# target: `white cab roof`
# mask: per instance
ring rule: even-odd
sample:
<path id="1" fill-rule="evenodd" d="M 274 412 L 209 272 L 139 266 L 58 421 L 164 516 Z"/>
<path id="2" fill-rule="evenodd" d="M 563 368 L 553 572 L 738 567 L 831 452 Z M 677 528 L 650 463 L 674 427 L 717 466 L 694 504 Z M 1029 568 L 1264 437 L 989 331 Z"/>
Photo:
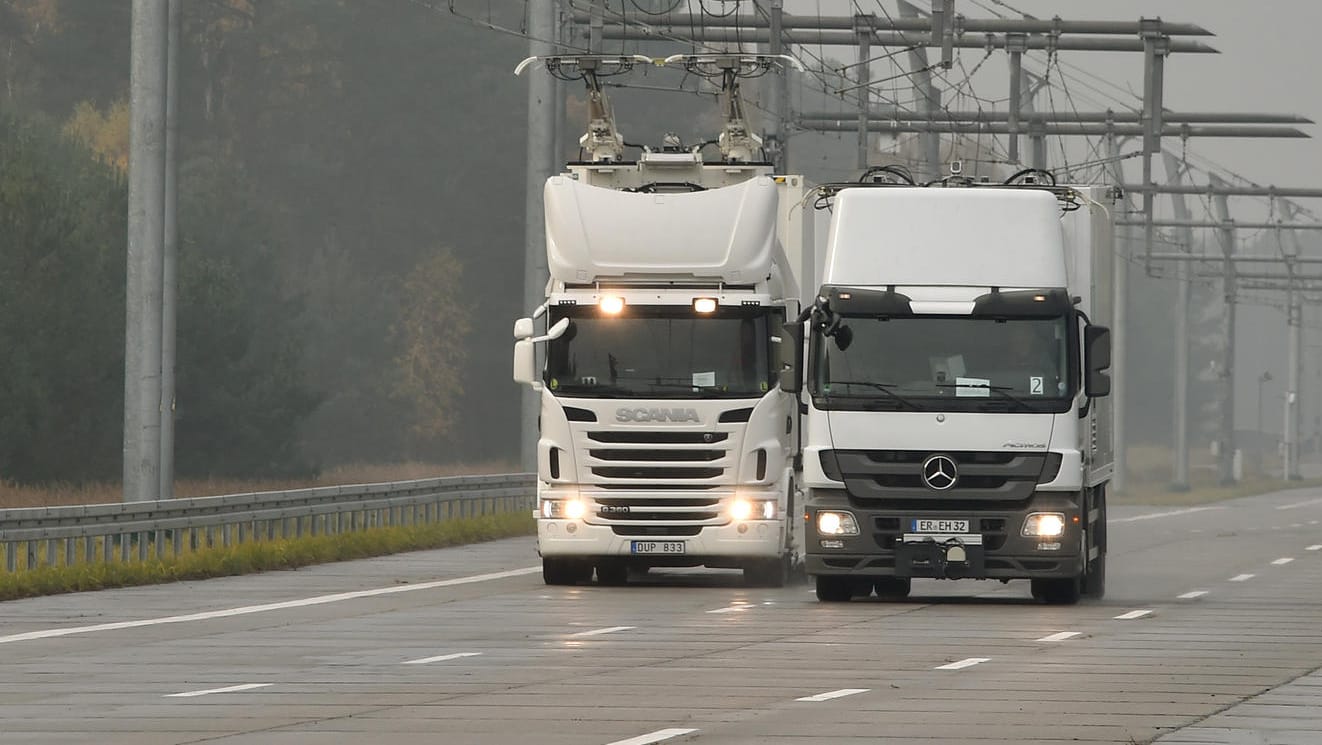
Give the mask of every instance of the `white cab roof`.
<path id="1" fill-rule="evenodd" d="M 701 279 L 748 285 L 764 280 L 770 271 L 774 252 L 778 196 L 773 180 L 761 176 L 736 185 L 696 192 L 661 194 L 628 192 L 591 186 L 563 176 L 549 178 L 544 189 L 548 267 L 552 279 L 568 283 L 588 283 L 601 279 Z"/>
<path id="2" fill-rule="evenodd" d="M 854 286 L 923 285 L 1024 288 L 1065 288 L 1066 270 L 1060 217 L 1061 209 L 1054 194 L 1036 189 L 880 187 L 844 189 L 835 197 L 827 245 L 823 283 Z"/>

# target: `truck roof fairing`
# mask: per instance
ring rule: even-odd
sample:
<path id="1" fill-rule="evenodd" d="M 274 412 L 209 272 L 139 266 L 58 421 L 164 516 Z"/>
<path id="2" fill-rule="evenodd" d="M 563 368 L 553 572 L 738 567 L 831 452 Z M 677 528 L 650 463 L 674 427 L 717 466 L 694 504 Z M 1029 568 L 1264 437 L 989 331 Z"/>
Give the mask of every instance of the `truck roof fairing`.
<path id="1" fill-rule="evenodd" d="M 828 238 L 823 283 L 862 286 L 947 285 L 951 286 L 1064 288 L 1067 280 L 1059 206 L 1054 195 L 1045 191 L 1020 189 L 951 189 L 895 187 L 889 189 L 846 189 L 836 196 Z"/>
<path id="2" fill-rule="evenodd" d="M 767 280 L 775 254 L 778 195 L 772 178 L 758 177 L 733 186 L 683 193 L 637 193 L 591 186 L 563 176 L 549 178 L 544 189 L 548 267 L 552 280 L 568 283 L 589 283 L 604 279 L 706 279 L 731 284 L 753 284 Z"/>

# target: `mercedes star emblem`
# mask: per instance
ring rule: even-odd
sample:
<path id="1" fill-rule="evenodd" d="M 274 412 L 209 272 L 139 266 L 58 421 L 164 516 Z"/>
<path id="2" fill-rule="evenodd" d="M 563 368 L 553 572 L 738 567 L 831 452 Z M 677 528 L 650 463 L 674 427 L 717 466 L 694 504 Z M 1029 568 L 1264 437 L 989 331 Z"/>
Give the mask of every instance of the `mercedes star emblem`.
<path id="1" fill-rule="evenodd" d="M 943 491 L 950 489 L 955 485 L 958 479 L 957 465 L 952 457 L 942 454 L 937 454 L 929 457 L 922 463 L 922 479 L 925 485 L 934 490 Z"/>

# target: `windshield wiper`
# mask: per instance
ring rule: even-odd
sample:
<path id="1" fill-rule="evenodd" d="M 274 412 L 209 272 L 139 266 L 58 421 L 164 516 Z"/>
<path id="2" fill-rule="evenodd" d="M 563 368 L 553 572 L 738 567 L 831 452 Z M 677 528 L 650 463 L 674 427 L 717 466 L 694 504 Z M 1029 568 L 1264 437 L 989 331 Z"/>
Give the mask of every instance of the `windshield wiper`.
<path id="1" fill-rule="evenodd" d="M 914 410 L 918 410 L 920 407 L 909 399 L 891 390 L 896 384 L 883 382 L 871 381 L 830 380 L 824 385 L 827 387 L 834 385 L 857 385 L 870 387 L 886 394 L 892 399 L 909 407 Z M 828 398 L 832 395 L 829 390 L 824 393 Z"/>
<path id="2" fill-rule="evenodd" d="M 1030 403 L 1012 393 L 1013 388 L 1009 386 L 1001 386 L 978 383 L 957 383 L 953 384 L 949 383 L 938 383 L 934 385 L 939 388 L 972 388 L 982 390 L 987 390 L 999 394 L 1003 399 L 1014 403 L 1024 410 L 1030 412 L 1037 411 Z"/>

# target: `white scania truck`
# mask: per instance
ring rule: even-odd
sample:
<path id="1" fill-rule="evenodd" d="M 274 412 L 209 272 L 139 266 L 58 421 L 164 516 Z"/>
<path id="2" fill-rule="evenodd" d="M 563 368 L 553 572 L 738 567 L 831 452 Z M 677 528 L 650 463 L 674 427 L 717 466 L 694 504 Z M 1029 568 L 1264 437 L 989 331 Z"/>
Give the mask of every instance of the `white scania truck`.
<path id="1" fill-rule="evenodd" d="M 807 410 L 804 426 L 802 484 L 806 491 L 806 567 L 821 601 L 843 601 L 874 592 L 883 599 L 907 596 L 912 578 L 1030 579 L 1033 596 L 1056 604 L 1104 594 L 1106 542 L 1106 487 L 1112 467 L 1109 390 L 1112 242 L 1110 210 L 1116 196 L 1104 187 L 1022 183 L 1023 178 L 994 187 L 953 177 L 928 187 L 870 184 L 825 188 L 831 216 L 822 285 L 815 303 L 787 331 L 807 336 L 806 355 L 790 365 L 781 387 L 801 391 Z"/>
<path id="2" fill-rule="evenodd" d="M 739 72 L 764 63 L 763 58 L 736 56 L 678 61 L 720 73 L 726 95 L 720 160 L 704 163 L 701 147 L 661 147 L 628 162 L 594 78 L 586 73 L 595 120 L 582 141 L 591 158 L 548 180 L 544 189 L 548 282 L 545 304 L 515 325 L 514 379 L 539 391 L 537 543 L 547 584 L 569 584 L 589 580 L 594 570 L 601 584 L 624 584 L 630 573 L 667 565 L 742 568 L 747 583 L 781 585 L 801 554 L 803 523 L 793 497 L 792 463 L 797 441 L 796 398 L 777 389 L 782 325 L 800 312 L 797 276 L 806 190 L 800 176 L 774 176 L 769 165 L 754 160 L 758 144 L 742 121 L 736 83 Z M 596 57 L 557 58 L 550 66 L 562 73 L 572 65 L 589 73 L 613 62 Z M 535 344 L 545 344 L 544 365 L 535 364 Z M 539 318 L 545 332 L 534 337 Z"/>

